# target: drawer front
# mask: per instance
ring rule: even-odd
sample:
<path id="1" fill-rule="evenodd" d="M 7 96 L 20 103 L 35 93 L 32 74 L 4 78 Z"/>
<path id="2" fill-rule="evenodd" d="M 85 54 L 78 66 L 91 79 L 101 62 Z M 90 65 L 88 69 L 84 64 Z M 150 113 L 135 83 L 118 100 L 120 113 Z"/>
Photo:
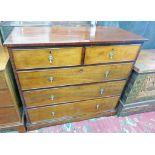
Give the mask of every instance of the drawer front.
<path id="1" fill-rule="evenodd" d="M 82 48 L 83 47 L 78 47 L 76 48 L 61 48 L 43 49 L 39 49 L 17 50 L 13 50 L 13 56 L 16 69 L 21 69 L 38 68 L 57 67 L 60 66 L 70 66 L 79 65 L 81 64 Z"/>
<path id="2" fill-rule="evenodd" d="M 3 125 L 1 124 L 12 123 L 19 122 L 18 114 L 17 113 L 15 109 L 16 108 L 0 108 L 0 124 Z"/>
<path id="3" fill-rule="evenodd" d="M 140 48 L 140 45 L 124 45 L 120 46 L 116 45 L 118 46 L 101 46 L 87 47 L 86 50 L 84 63 L 87 64 L 105 63 L 110 62 L 114 62 L 127 61 L 131 61 L 135 60 L 135 59 Z"/>
<path id="4" fill-rule="evenodd" d="M 31 107 L 31 106 L 48 105 L 52 104 L 69 102 L 83 100 L 98 98 L 109 96 L 120 95 L 124 86 L 126 81 L 124 80 L 120 81 L 114 82 L 108 82 L 95 84 L 91 84 L 79 86 L 74 86 L 49 89 L 39 90 L 28 91 L 24 91 L 23 94 L 26 106 Z"/>
<path id="5" fill-rule="evenodd" d="M 120 64 L 102 65 L 92 66 L 80 67 L 70 68 L 60 69 L 56 69 L 31 71 L 24 71 L 18 72 L 19 82 L 20 80 L 21 87 L 23 90 L 37 88 L 42 88 L 58 86 L 70 85 L 87 83 L 98 82 L 102 82 L 107 80 L 120 79 L 126 79 L 128 76 L 132 68 L 133 63 L 123 63 L 125 64 Z"/>
<path id="6" fill-rule="evenodd" d="M 116 107 L 117 103 L 118 103 L 119 97 L 117 96 L 118 97 L 104 98 L 84 101 L 58 105 L 50 106 L 40 108 L 36 108 L 28 109 L 28 115 L 31 123 L 46 120 L 55 120 L 60 121 L 73 118 L 73 117 L 85 115 L 87 114 L 98 113 L 111 109 Z"/>
<path id="7" fill-rule="evenodd" d="M 13 105 L 13 101 L 12 100 L 11 95 L 8 89 L 3 89 L 5 90 L 0 90 L 0 107 L 4 107 L 8 106 Z"/>
<path id="8" fill-rule="evenodd" d="M 5 78 L 4 71 L 0 71 L 0 90 L 3 89 L 7 88 L 7 84 Z"/>

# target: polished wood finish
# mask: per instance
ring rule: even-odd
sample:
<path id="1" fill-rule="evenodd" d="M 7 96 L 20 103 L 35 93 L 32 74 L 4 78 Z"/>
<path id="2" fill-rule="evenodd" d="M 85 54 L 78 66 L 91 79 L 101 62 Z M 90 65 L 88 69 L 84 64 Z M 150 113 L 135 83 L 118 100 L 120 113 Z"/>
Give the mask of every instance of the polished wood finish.
<path id="1" fill-rule="evenodd" d="M 0 107 L 13 106 L 14 105 L 11 97 L 10 91 L 7 89 L 3 89 L 5 90 L 0 90 Z"/>
<path id="2" fill-rule="evenodd" d="M 7 88 L 7 85 L 5 77 L 5 71 L 9 58 L 9 56 L 7 52 L 6 53 L 6 48 L 3 47 L 1 43 L 0 44 L 0 89 L 4 89 Z"/>
<path id="3" fill-rule="evenodd" d="M 96 46 L 88 47 L 86 48 L 84 64 L 91 64 L 102 63 L 113 62 L 130 61 L 134 61 L 137 55 L 140 48 L 140 45 L 118 45 L 116 46 Z"/>
<path id="4" fill-rule="evenodd" d="M 0 90 L 3 89 L 7 88 L 7 85 L 5 77 L 5 73 L 2 71 L 0 71 Z"/>
<path id="5" fill-rule="evenodd" d="M 77 121 L 94 117 L 110 115 L 115 113 L 115 107 L 118 100 L 114 100 L 116 96 L 120 96 L 128 78 L 129 78 L 132 68 L 141 46 L 145 39 L 141 37 L 121 29 L 104 27 L 61 27 L 23 27 L 14 28 L 12 32 L 5 41 L 5 45 L 8 47 L 10 56 L 16 79 L 25 111 L 27 123 L 27 129 L 29 130 L 50 125 L 54 125 L 68 122 Z M 103 106 L 101 111 L 97 112 L 95 106 L 97 109 L 101 106 L 96 105 L 97 101 L 102 100 L 106 97 L 111 99 L 111 101 L 102 104 Z M 57 51 L 51 52 L 49 51 L 52 49 L 66 50 L 66 53 Z M 79 105 L 79 109 L 75 106 L 72 105 Z M 51 119 L 51 117 L 56 117 L 56 119 Z M 73 49 L 69 52 L 69 48 Z M 61 55 L 53 55 L 58 53 Z M 75 53 L 75 48 L 78 49 Z"/>
<path id="6" fill-rule="evenodd" d="M 56 67 L 61 66 L 69 66 L 80 65 L 81 63 L 82 52 L 82 48 L 81 47 L 77 47 L 73 48 L 69 47 L 71 48 L 45 48 L 37 49 L 13 50 L 13 56 L 16 68 L 16 69 L 20 69 L 39 68 Z M 49 61 L 49 57 L 51 57 L 51 62 Z"/>
<path id="7" fill-rule="evenodd" d="M 19 119 L 16 111 L 15 108 L 9 107 L 11 108 L 8 107 L 4 107 L 6 108 L 0 108 L 0 125 L 3 124 L 12 123 L 19 122 Z"/>
<path id="8" fill-rule="evenodd" d="M 11 34 L 9 35 L 4 44 L 8 47 L 36 46 L 60 46 L 70 45 L 68 46 L 77 45 L 79 46 L 84 45 L 104 44 L 108 44 L 129 43 L 137 42 L 141 43 L 148 39 L 146 39 L 142 37 L 129 32 L 118 28 L 112 27 L 99 27 L 101 26 L 93 27 L 70 27 L 54 26 L 52 27 L 18 27 L 14 28 Z"/>
<path id="9" fill-rule="evenodd" d="M 13 73 L 9 59 L 9 57 L 7 49 L 3 47 L 1 43 L 0 44 L 0 133 L 2 129 L 3 130 L 17 130 L 20 132 L 24 131 L 23 129 L 25 128 L 22 121 L 21 114 L 19 110 L 19 97 L 17 94 L 17 90 L 16 85 L 14 79 Z"/>
<path id="10" fill-rule="evenodd" d="M 132 68 L 133 63 L 127 63 L 125 64 L 119 64 L 101 65 L 93 66 L 77 67 L 71 68 L 51 69 L 38 70 L 28 71 L 21 71 L 17 72 L 18 78 L 19 76 L 19 81 L 22 89 L 25 90 L 29 89 L 42 88 L 58 86 L 70 85 L 87 83 L 100 82 L 117 79 L 126 79 L 128 76 Z M 49 79 L 52 78 L 51 80 Z"/>
<path id="11" fill-rule="evenodd" d="M 50 89 L 39 90 L 31 91 L 27 91 L 23 92 L 25 103 L 27 107 L 36 106 L 45 105 L 61 103 L 68 102 L 83 100 L 91 99 L 96 98 L 101 98 L 101 97 L 117 95 L 121 94 L 123 88 L 125 84 L 125 80 L 122 81 L 101 83 L 77 86 L 63 87 L 62 87 Z M 103 90 L 103 94 L 101 94 L 101 90 Z M 52 96 L 53 98 L 50 97 Z"/>
<path id="12" fill-rule="evenodd" d="M 87 114 L 100 113 L 109 109 L 111 109 L 115 108 L 118 102 L 119 97 L 113 97 L 109 98 L 106 98 L 91 100 L 84 101 L 71 103 L 67 104 L 57 105 L 48 107 L 36 108 L 28 109 L 28 113 L 29 117 L 31 123 L 46 120 L 57 119 L 59 119 L 55 121 L 59 121 L 69 119 L 76 116 L 81 116 Z"/>
<path id="13" fill-rule="evenodd" d="M 134 66 L 134 69 L 136 72 L 141 74 L 142 73 L 146 74 L 149 73 L 155 73 L 155 49 L 144 49 L 146 50 L 141 50 Z"/>
<path id="14" fill-rule="evenodd" d="M 11 100 L 13 105 L 16 110 L 19 120 L 20 123 L 21 121 L 21 119 L 20 114 L 21 116 L 20 107 L 20 101 L 16 86 L 14 77 L 12 69 L 10 62 L 8 62 L 8 63 L 5 70 L 5 79 L 7 84 L 7 88 L 9 92 L 10 96 L 8 95 L 7 97 L 11 97 L 10 100 Z M 7 96 L 3 96 L 5 99 L 6 97 Z"/>
<path id="15" fill-rule="evenodd" d="M 64 124 L 64 123 L 77 122 L 82 121 L 88 119 L 102 117 L 106 117 L 115 115 L 116 113 L 115 109 L 110 109 L 112 110 L 102 111 L 102 113 L 84 114 L 86 115 L 75 117 L 73 117 L 69 119 L 65 119 L 57 121 L 55 120 L 44 121 L 31 124 L 29 123 L 27 123 L 27 131 L 30 131 L 45 127 L 49 127 L 50 126 Z"/>
<path id="16" fill-rule="evenodd" d="M 0 71 L 6 70 L 5 69 L 9 59 L 9 55 L 8 54 L 7 49 L 2 46 L 1 41 L 0 44 Z"/>
<path id="17" fill-rule="evenodd" d="M 19 114 L 20 115 L 17 109 L 18 109 L 18 104 L 19 106 L 18 99 L 18 98 L 15 91 L 16 90 L 15 87 L 15 83 L 10 62 L 9 59 L 9 55 L 7 49 L 3 47 L 1 43 L 0 44 L 0 71 L 2 76 L 1 77 L 0 81 L 2 82 L 2 86 L 0 90 L 1 93 L 0 94 L 1 99 L 0 100 L 0 106 L 5 107 L 10 106 L 10 105 L 15 107 L 13 108 L 15 108 L 17 112 L 17 116 L 19 117 L 19 122 L 20 120 Z"/>

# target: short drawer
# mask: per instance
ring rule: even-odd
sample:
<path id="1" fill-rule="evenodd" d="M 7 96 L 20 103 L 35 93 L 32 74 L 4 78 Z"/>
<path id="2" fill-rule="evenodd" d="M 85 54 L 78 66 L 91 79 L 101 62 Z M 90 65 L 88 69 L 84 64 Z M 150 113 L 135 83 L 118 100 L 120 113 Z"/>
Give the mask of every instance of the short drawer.
<path id="1" fill-rule="evenodd" d="M 16 69 L 21 69 L 40 68 L 56 67 L 63 66 L 70 66 L 79 65 L 81 64 L 82 48 L 83 47 L 76 47 L 74 48 L 55 48 L 43 49 L 45 48 L 39 49 L 21 49 L 14 50 L 12 51 L 13 55 L 14 62 L 16 67 Z"/>
<path id="2" fill-rule="evenodd" d="M 38 108 L 27 109 L 28 115 L 31 123 L 37 122 L 45 120 L 53 120 L 60 121 L 73 118 L 77 116 L 87 115 L 89 114 L 100 113 L 102 112 L 116 107 L 117 103 L 118 103 L 119 97 L 117 96 L 118 97 L 104 98 L 84 101 L 71 103 L 58 105 L 49 106 Z"/>
<path id="3" fill-rule="evenodd" d="M 23 94 L 26 106 L 29 107 L 33 106 L 46 105 L 61 103 L 76 101 L 83 100 L 98 98 L 109 96 L 120 95 L 124 86 L 126 81 L 124 80 L 121 81 L 109 82 L 94 84 L 90 84 L 78 86 L 61 87 L 57 88 L 46 89 L 29 91 L 24 91 Z"/>
<path id="4" fill-rule="evenodd" d="M 19 122 L 20 121 L 17 113 L 15 109 L 16 108 L 8 107 L 6 108 L 0 108 L 0 125 L 4 124 L 11 123 Z"/>
<path id="5" fill-rule="evenodd" d="M 3 89 L 5 90 L 0 90 L 0 107 L 4 107 L 13 105 L 13 101 L 12 100 L 11 95 L 8 89 Z"/>
<path id="6" fill-rule="evenodd" d="M 132 63 L 124 63 L 120 64 L 116 64 L 102 65 L 92 66 L 78 67 L 70 68 L 41 70 L 27 71 L 19 71 L 18 74 L 19 79 L 22 90 L 34 89 L 35 88 L 44 88 L 48 87 L 61 86 L 79 84 L 97 82 L 101 82 L 109 80 L 120 79 L 126 79 L 128 76 L 132 68 Z"/>
<path id="7" fill-rule="evenodd" d="M 117 45 L 115 46 L 100 46 L 86 47 L 85 58 L 84 63 L 87 64 L 94 64 L 101 63 L 114 62 L 127 61 L 131 61 L 135 60 L 138 52 L 140 48 L 140 45 Z"/>

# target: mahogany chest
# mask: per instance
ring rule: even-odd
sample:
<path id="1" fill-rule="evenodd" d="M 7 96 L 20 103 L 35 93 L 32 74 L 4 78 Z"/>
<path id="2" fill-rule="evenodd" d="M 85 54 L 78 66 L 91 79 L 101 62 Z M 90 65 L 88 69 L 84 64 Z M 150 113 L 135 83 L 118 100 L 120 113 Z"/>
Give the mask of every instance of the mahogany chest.
<path id="1" fill-rule="evenodd" d="M 91 118 L 96 117 L 113 115 L 117 112 L 115 110 L 122 92 L 129 76 L 142 44 L 146 39 L 121 29 L 109 27 L 70 27 L 54 26 L 52 27 L 32 27 L 14 28 L 12 32 L 8 37 L 5 42 L 10 54 L 12 65 L 22 100 L 27 122 L 27 129 L 30 130 L 42 127 Z"/>
<path id="2" fill-rule="evenodd" d="M 119 107 L 118 105 L 118 111 L 119 115 L 123 116 L 142 112 L 155 110 L 155 50 L 141 50 L 141 51 L 136 62 L 134 66 L 134 69 L 131 75 L 131 77 L 121 97 L 121 102 Z"/>
<path id="3" fill-rule="evenodd" d="M 25 130 L 24 125 L 22 119 L 22 115 L 20 109 L 20 103 L 19 96 L 13 73 L 10 61 L 9 60 L 9 56 L 6 49 L 2 46 L 1 41 L 0 43 L 0 132 L 6 131 L 9 130 L 11 131 L 16 130 L 14 131 L 24 132 Z"/>

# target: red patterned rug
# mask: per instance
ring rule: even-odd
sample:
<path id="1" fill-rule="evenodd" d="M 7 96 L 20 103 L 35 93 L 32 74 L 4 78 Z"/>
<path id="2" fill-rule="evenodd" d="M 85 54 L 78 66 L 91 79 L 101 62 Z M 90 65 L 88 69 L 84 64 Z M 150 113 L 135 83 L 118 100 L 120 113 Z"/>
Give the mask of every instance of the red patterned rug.
<path id="1" fill-rule="evenodd" d="M 149 113 L 145 113 L 134 115 L 133 115 L 126 117 L 116 117 L 118 116 L 104 117 L 86 120 L 78 122 L 69 123 L 61 125 L 53 126 L 39 129 L 31 132 L 48 133 L 155 133 L 155 112 L 147 112 Z"/>

